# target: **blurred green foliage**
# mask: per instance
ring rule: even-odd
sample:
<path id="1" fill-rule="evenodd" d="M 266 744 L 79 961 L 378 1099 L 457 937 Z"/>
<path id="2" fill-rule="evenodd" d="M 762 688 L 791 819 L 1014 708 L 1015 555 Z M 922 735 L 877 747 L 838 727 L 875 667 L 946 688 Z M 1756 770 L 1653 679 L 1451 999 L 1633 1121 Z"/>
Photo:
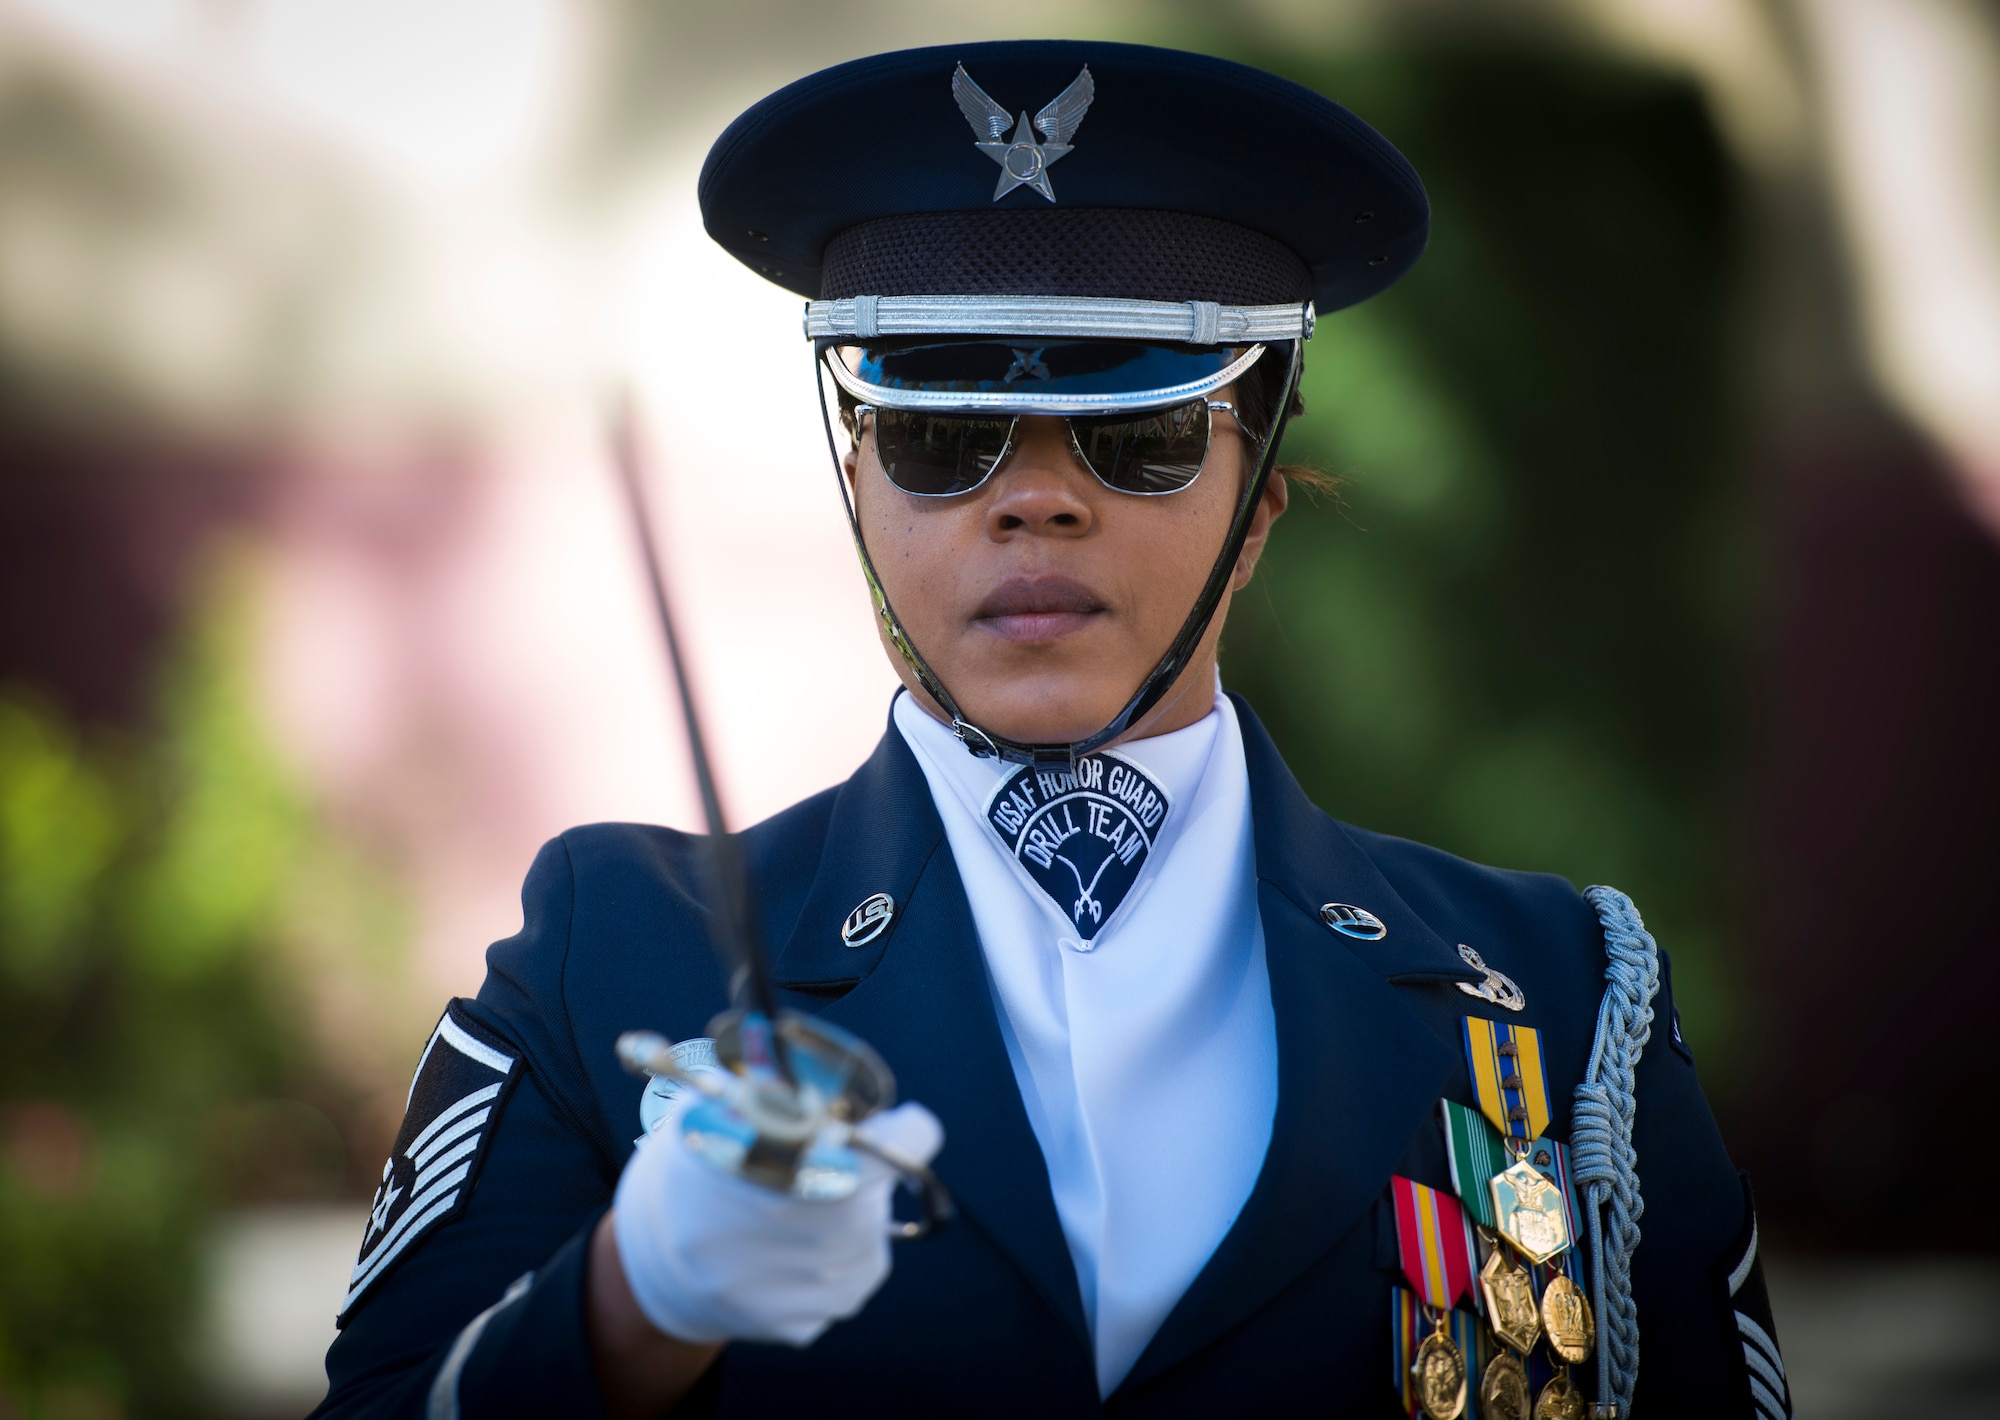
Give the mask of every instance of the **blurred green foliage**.
<path id="1" fill-rule="evenodd" d="M 242 677 L 241 620 L 224 605 L 203 619 L 167 677 L 158 734 L 150 743 L 83 735 L 45 702 L 20 689 L 0 695 L 0 1412 L 33 1420 L 203 1413 L 196 1333 L 202 1317 L 201 1242 L 208 1219 L 232 1202 L 326 1197 L 340 1189 L 346 1149 L 332 1118 L 343 1108 L 312 1071 L 312 1041 L 296 975 L 279 945 L 288 886 L 314 838 L 306 811 L 262 746 Z"/>
<path id="2" fill-rule="evenodd" d="M 1434 205 L 1432 247 L 1410 276 L 1380 300 L 1323 318 L 1307 355 L 1306 418 L 1294 424 L 1284 454 L 1345 478 L 1339 502 L 1297 500 L 1227 629 L 1226 675 L 1254 701 L 1307 790 L 1335 816 L 1505 867 L 1551 871 L 1628 890 L 1674 961 L 1677 996 L 1713 1091 L 1731 1089 L 1738 843 L 1730 777 L 1740 716 L 1731 696 L 1750 606 L 1739 419 L 1731 404 L 1737 248 L 1736 179 L 1693 86 L 1589 56 L 1446 49 L 1315 65 L 1284 54 L 1237 53 L 1344 102 L 1391 138 L 1422 173 Z"/>

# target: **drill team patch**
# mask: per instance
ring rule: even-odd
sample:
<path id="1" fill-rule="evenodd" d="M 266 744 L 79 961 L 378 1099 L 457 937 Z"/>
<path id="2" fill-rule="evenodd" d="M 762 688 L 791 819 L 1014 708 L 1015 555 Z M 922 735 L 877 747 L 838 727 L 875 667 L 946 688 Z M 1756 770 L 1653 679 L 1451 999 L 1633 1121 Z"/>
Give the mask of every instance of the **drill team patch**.
<path id="1" fill-rule="evenodd" d="M 454 1000 L 439 1021 L 420 1058 L 401 1125 L 372 1203 L 359 1255 L 339 1317 L 343 1325 L 361 1299 L 423 1236 L 459 1214 L 467 1203 L 484 1160 L 491 1129 L 520 1070 L 515 1050 L 475 1024 Z"/>
<path id="2" fill-rule="evenodd" d="M 1113 754 L 1093 754 L 1077 759 L 1074 773 L 1063 767 L 1026 766 L 1002 783 L 987 806 L 987 819 L 1034 881 L 1045 891 L 1087 946 L 1110 920 L 1138 878 L 1171 805 L 1166 792 L 1134 764 Z"/>

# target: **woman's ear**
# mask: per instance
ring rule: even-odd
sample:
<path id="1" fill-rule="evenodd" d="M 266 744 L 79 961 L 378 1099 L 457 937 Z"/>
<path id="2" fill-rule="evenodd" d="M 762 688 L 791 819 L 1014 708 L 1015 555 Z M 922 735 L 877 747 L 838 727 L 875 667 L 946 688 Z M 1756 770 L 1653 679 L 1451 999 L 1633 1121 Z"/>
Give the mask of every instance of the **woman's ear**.
<path id="1" fill-rule="evenodd" d="M 1252 516 L 1247 536 L 1232 573 L 1231 591 L 1239 591 L 1249 583 L 1266 544 L 1272 526 L 1285 512 L 1289 503 L 1289 488 L 1283 473 L 1274 469 L 1269 476 Z"/>

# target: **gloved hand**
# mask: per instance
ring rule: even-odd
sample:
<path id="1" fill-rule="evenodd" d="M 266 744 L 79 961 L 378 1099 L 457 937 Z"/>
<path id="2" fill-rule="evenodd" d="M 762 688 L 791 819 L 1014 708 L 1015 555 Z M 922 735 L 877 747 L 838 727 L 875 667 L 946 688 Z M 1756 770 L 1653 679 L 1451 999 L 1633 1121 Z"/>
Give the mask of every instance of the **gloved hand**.
<path id="1" fill-rule="evenodd" d="M 898 1176 L 878 1159 L 860 1154 L 861 1181 L 853 1195 L 838 1201 L 805 1200 L 783 1195 L 722 1171 L 695 1154 L 683 1141 L 679 1116 L 694 1100 L 684 1098 L 640 1143 L 619 1181 L 614 1203 L 613 1232 L 627 1283 L 651 1324 L 679 1340 L 696 1343 L 742 1340 L 809 1345 L 835 1321 L 856 1315 L 890 1272 L 890 1197 Z M 919 1104 L 908 1103 L 864 1122 L 857 1132 L 899 1157 L 927 1164 L 943 1144 L 943 1130 L 935 1116 Z"/>

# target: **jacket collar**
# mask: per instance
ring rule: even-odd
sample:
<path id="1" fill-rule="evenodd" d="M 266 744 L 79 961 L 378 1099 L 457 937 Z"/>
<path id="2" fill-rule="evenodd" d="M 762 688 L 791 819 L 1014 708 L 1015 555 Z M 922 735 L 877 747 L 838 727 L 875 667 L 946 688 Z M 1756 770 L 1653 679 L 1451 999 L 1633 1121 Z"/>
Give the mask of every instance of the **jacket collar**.
<path id="1" fill-rule="evenodd" d="M 1350 833 L 1308 801 L 1248 704 L 1233 696 L 1241 724 L 1250 786 L 1259 898 L 1276 1023 L 1280 1084 L 1271 1140 L 1259 1177 L 1237 1221 L 1126 1378 L 1126 1387 L 1159 1374 L 1245 1319 L 1362 1219 L 1457 1066 L 1457 1056 L 1398 988 L 1480 979 L 1398 894 Z M 921 768 L 892 724 L 869 761 L 836 793 L 821 859 L 798 919 L 774 958 L 780 987 L 873 1044 L 896 1072 L 901 1095 L 922 1101 L 943 1120 L 948 1142 L 936 1165 L 966 1217 L 1014 1261 L 1088 1351 L 1090 1343 L 1078 1286 L 1041 1153 L 1014 1080 L 970 909 Z M 889 932 L 856 950 L 843 946 L 839 926 L 852 907 L 876 892 L 888 892 L 898 904 Z M 1323 924 L 1318 908 L 1329 900 L 1366 908 L 1389 929 L 1378 942 L 1344 938 Z"/>
<path id="2" fill-rule="evenodd" d="M 934 1167 L 958 1202 L 962 1225 L 980 1229 L 1013 1260 L 1048 1304 L 1067 1321 L 1086 1356 L 1091 1346 L 1081 1296 L 1038 1142 L 1028 1119 L 1006 1051 L 974 921 L 924 775 L 893 723 L 867 764 L 837 792 L 818 869 L 795 926 L 774 958 L 775 973 L 794 1006 L 818 1012 L 872 1044 L 896 1074 L 899 1095 L 925 1103 L 943 1122 L 947 1142 Z M 855 950 L 844 947 L 839 926 L 855 905 L 878 891 L 895 898 L 896 912 L 885 935 Z"/>

